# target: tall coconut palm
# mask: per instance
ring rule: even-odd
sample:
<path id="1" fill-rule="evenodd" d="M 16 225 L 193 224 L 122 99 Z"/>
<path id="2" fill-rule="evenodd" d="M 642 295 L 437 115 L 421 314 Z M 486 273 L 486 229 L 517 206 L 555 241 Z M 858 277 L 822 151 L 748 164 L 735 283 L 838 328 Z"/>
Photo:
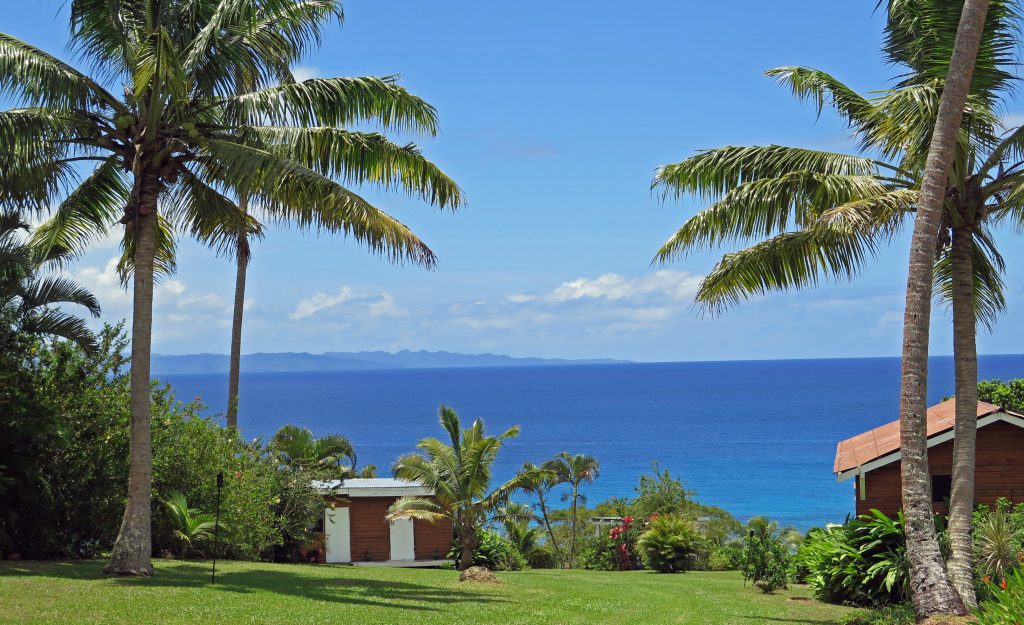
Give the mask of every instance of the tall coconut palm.
<path id="1" fill-rule="evenodd" d="M 498 452 L 505 442 L 519 434 L 519 426 L 513 426 L 498 436 L 486 435 L 482 418 L 475 420 L 470 427 L 462 429 L 458 415 L 452 408 L 442 405 L 439 411 L 441 425 L 448 435 L 449 443 L 433 438 L 422 439 L 417 446 L 424 454 L 414 453 L 403 456 L 394 463 L 393 471 L 396 478 L 421 484 L 433 491 L 433 498 L 403 497 L 396 500 L 389 510 L 387 519 L 411 518 L 434 522 L 447 518 L 453 522 L 460 551 L 458 570 L 464 570 L 472 565 L 474 554 L 479 545 L 479 531 L 494 511 L 507 502 L 509 496 L 529 483 L 530 475 L 520 474 L 492 489 L 491 484 L 492 469 Z"/>
<path id="2" fill-rule="evenodd" d="M 95 318 L 102 312 L 94 295 L 81 285 L 66 277 L 57 275 L 40 275 L 43 265 L 62 262 L 65 253 L 59 249 L 39 250 L 27 244 L 25 234 L 29 228 L 17 213 L 2 213 L 0 217 L 0 319 L 9 324 L 13 335 L 27 334 L 66 339 L 91 352 L 97 348 L 96 338 L 81 318 L 61 311 L 57 307 L 63 304 L 74 304 L 82 307 Z"/>
<path id="3" fill-rule="evenodd" d="M 564 483 L 563 479 L 553 470 L 548 470 L 531 463 L 525 463 L 520 470 L 520 474 L 526 476 L 527 481 L 523 488 L 527 492 L 534 494 L 537 498 L 541 514 L 541 518 L 560 567 L 564 566 L 563 555 L 552 528 L 549 513 L 548 499 L 552 489 Z"/>
<path id="4" fill-rule="evenodd" d="M 570 501 L 570 543 L 568 565 L 572 569 L 575 565 L 576 549 L 577 545 L 578 505 L 586 499 L 581 490 L 584 483 L 591 484 L 599 475 L 599 462 L 595 457 L 584 454 L 572 455 L 566 452 L 559 452 L 549 461 L 545 463 L 542 468 L 553 472 L 559 481 L 570 486 L 570 491 L 563 496 L 563 500 Z"/>
<path id="5" fill-rule="evenodd" d="M 395 188 L 438 207 L 455 209 L 463 202 L 461 191 L 455 182 L 424 156 L 415 144 L 396 145 L 381 133 L 356 131 L 337 128 L 315 128 L 301 134 L 290 133 L 287 129 L 263 130 L 273 142 L 281 147 L 287 157 L 351 184 L 367 184 L 388 189 Z M 231 239 L 215 242 L 224 253 L 235 260 L 236 268 L 229 365 L 228 404 L 226 419 L 228 427 L 237 427 L 238 397 L 242 333 L 247 276 L 253 237 L 261 237 L 266 228 L 257 220 L 248 220 Z M 259 205 L 251 206 L 249 195 L 245 189 L 238 189 L 237 208 L 242 215 L 278 222 L 293 223 L 301 229 L 309 229 L 312 225 L 318 230 L 345 234 L 349 229 L 344 216 L 328 211 L 311 224 L 303 217 L 294 220 L 282 219 L 282 215 L 261 211 Z M 430 135 L 436 134 L 436 120 L 432 117 L 428 120 L 403 120 L 384 126 Z M 428 269 L 435 266 L 435 256 L 424 248 L 423 255 L 411 259 L 401 256 L 391 257 L 396 261 L 410 260 Z M 281 68 L 281 73 L 286 82 L 294 82 L 288 68 Z M 374 119 L 362 119 L 358 111 L 353 111 L 353 121 L 379 121 Z"/>
<path id="6" fill-rule="evenodd" d="M 323 473 L 331 473 L 333 477 L 341 478 L 354 475 L 358 458 L 350 441 L 339 433 L 317 437 L 308 429 L 293 425 L 285 425 L 274 434 L 271 440 L 271 445 L 281 463 L 290 470 L 313 470 Z"/>
<path id="7" fill-rule="evenodd" d="M 955 342 L 957 361 L 970 362 L 970 370 L 958 367 L 957 382 L 971 388 L 966 394 L 958 388 L 955 429 L 961 438 L 954 443 L 954 472 L 959 490 L 950 538 L 959 544 L 950 566 L 956 585 L 947 581 L 932 522 L 926 424 L 928 356 L 934 250 L 945 205 L 948 171 L 952 165 L 986 21 L 989 0 L 965 0 L 926 160 L 911 244 L 904 324 L 901 387 L 901 472 L 905 528 L 912 595 L 919 620 L 935 614 L 967 614 L 966 602 L 975 605 L 970 527 L 973 504 L 974 450 L 977 402 L 977 371 L 973 319 L 973 274 L 970 267 L 972 234 L 963 221 L 954 221 L 954 239 L 954 315 L 968 315 L 971 335 Z M 963 489 L 969 490 L 972 499 L 964 501 Z M 963 258 L 966 266 L 955 263 Z"/>
<path id="8" fill-rule="evenodd" d="M 119 222 L 124 224 L 125 270 L 130 270 L 133 293 L 131 396 L 131 457 L 126 511 L 106 571 L 121 574 L 151 574 L 151 450 L 149 391 L 153 280 L 158 271 L 173 267 L 173 232 L 182 230 L 212 245 L 228 245 L 241 229 L 254 229 L 253 221 L 239 211 L 228 195 L 242 188 L 268 214 L 314 227 L 327 220 L 345 224 L 345 231 L 377 253 L 422 263 L 431 253 L 407 228 L 331 178 L 331 165 L 345 159 L 342 128 L 356 120 L 372 120 L 393 128 L 436 128 L 435 109 L 398 86 L 392 78 L 324 78 L 283 84 L 279 71 L 318 38 L 324 24 L 339 13 L 336 0 L 196 0 L 173 2 L 162 0 L 71 0 L 72 45 L 97 71 L 89 75 L 10 35 L 0 34 L 0 93 L 23 106 L 0 114 L 0 151 L 6 167 L 0 175 L 0 205 L 45 211 L 56 205 L 50 223 L 36 233 L 40 242 L 79 252 Z M 306 163 L 293 157 L 296 146 L 318 145 Z M 237 76 L 245 76 L 253 90 L 240 96 L 235 93 Z M 96 167 L 75 187 L 77 167 L 90 163 Z"/>
<path id="9" fill-rule="evenodd" d="M 890 240 L 914 213 L 941 90 L 941 79 L 949 58 L 936 50 L 951 50 L 959 18 L 959 6 L 920 2 L 892 2 L 886 47 L 890 60 L 909 69 L 895 89 L 874 99 L 867 99 L 824 72 L 799 66 L 769 71 L 800 96 L 816 102 L 819 113 L 828 102 L 846 119 L 865 149 L 882 157 L 855 156 L 776 146 L 709 150 L 682 163 L 661 168 L 655 183 L 673 194 L 693 193 L 719 200 L 690 219 L 660 251 L 657 259 L 665 262 L 696 248 L 737 241 L 757 240 L 756 245 L 725 256 L 702 283 L 696 299 L 715 312 L 751 296 L 775 290 L 813 286 L 823 274 L 840 279 L 853 277 L 882 244 Z M 1018 11 L 1013 2 L 1000 2 L 989 12 L 979 65 L 952 170 L 948 176 L 942 244 L 938 246 L 934 274 L 940 293 L 953 304 L 956 342 L 974 344 L 974 315 L 988 326 L 1004 307 L 1002 273 L 1004 266 L 987 224 L 1001 218 L 1020 219 L 1021 130 L 998 138 L 993 107 L 1014 78 L 1006 70 L 1011 60 Z M 973 468 L 973 419 L 977 384 L 970 379 L 974 354 L 958 347 L 958 391 L 972 416 L 960 420 L 957 447 Z M 971 555 L 969 530 L 973 477 L 958 471 L 959 499 L 969 511 L 951 514 L 951 526 L 963 528 L 956 552 L 969 563 Z M 959 281 L 953 279 L 954 265 L 961 274 Z M 969 582 L 963 592 L 971 597 Z"/>

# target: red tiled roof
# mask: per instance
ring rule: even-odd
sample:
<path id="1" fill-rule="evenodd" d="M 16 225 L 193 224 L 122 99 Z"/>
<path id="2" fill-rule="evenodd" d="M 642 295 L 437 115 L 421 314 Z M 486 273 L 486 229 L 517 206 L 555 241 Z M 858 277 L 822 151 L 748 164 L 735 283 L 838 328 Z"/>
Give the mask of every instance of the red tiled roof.
<path id="1" fill-rule="evenodd" d="M 897 420 L 840 442 L 837 447 L 833 472 L 838 473 L 863 465 L 900 449 L 900 422 Z M 955 399 L 950 399 L 927 409 L 927 435 L 930 438 L 954 428 L 955 412 Z M 979 418 L 1001 411 L 1000 407 L 986 402 L 978 402 L 977 414 Z"/>

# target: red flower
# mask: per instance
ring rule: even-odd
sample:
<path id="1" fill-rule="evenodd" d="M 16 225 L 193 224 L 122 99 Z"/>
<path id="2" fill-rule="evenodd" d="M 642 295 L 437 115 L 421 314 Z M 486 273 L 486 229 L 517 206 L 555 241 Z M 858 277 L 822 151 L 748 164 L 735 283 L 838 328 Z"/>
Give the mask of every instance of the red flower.
<path id="1" fill-rule="evenodd" d="M 241 479 L 242 475 L 243 474 L 239 471 L 235 471 L 234 475 L 236 479 Z"/>
<path id="2" fill-rule="evenodd" d="M 1002 590 L 1006 590 L 1007 588 L 1007 583 L 1005 579 L 1001 581 L 999 585 Z"/>
<path id="3" fill-rule="evenodd" d="M 632 523 L 634 519 L 632 516 L 625 516 L 623 519 L 624 524 L 628 525 Z"/>
<path id="4" fill-rule="evenodd" d="M 984 584 L 990 584 L 991 582 L 991 576 L 987 575 L 983 576 L 982 580 Z"/>

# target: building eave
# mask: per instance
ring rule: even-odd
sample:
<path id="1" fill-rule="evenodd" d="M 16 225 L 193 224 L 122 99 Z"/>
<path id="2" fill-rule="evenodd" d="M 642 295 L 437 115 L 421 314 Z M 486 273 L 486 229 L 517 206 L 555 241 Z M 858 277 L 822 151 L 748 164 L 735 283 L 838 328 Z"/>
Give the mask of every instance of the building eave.
<path id="1" fill-rule="evenodd" d="M 901 451 L 895 451 L 858 466 L 836 473 L 837 482 L 842 482 L 901 460 L 902 456 Z M 1024 416 L 1005 411 L 999 411 L 980 418 L 977 422 L 977 428 L 980 429 L 997 422 L 1004 422 L 1024 429 Z M 955 429 L 948 429 L 929 438 L 927 443 L 928 449 L 954 439 Z"/>

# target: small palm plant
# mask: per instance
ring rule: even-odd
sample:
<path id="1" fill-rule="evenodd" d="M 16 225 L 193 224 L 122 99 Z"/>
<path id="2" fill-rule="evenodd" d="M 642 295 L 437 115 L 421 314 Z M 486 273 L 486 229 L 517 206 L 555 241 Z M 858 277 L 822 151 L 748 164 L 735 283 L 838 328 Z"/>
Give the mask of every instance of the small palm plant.
<path id="1" fill-rule="evenodd" d="M 162 502 L 169 515 L 174 527 L 174 535 L 180 542 L 182 547 L 179 557 L 183 559 L 192 551 L 198 551 L 197 544 L 212 539 L 214 531 L 218 524 L 214 516 L 189 507 L 185 497 L 181 492 L 173 491 Z"/>
<path id="2" fill-rule="evenodd" d="M 348 477 L 354 474 L 357 460 L 354 448 L 349 440 L 340 434 L 333 434 L 317 437 L 308 429 L 293 425 L 285 425 L 273 435 L 272 444 L 282 465 L 291 470 L 296 471 L 304 469 L 310 469 L 327 473 L 332 477 Z"/>
<path id="3" fill-rule="evenodd" d="M 433 499 L 411 496 L 399 498 L 390 508 L 387 517 L 389 521 L 402 518 L 421 519 L 432 523 L 447 519 L 453 522 L 459 546 L 459 571 L 473 566 L 473 557 L 480 543 L 480 530 L 493 512 L 506 503 L 511 494 L 526 487 L 531 478 L 530 474 L 519 473 L 510 480 L 491 490 L 492 468 L 499 450 L 505 441 L 519 435 L 519 426 L 514 426 L 498 436 L 486 435 L 482 418 L 475 420 L 470 427 L 462 429 L 458 415 L 452 408 L 442 405 L 440 409 L 440 423 L 449 436 L 450 444 L 435 438 L 423 438 L 417 446 L 427 455 L 416 453 L 405 455 L 396 461 L 392 471 L 398 479 L 419 483 L 433 491 Z"/>
<path id="4" fill-rule="evenodd" d="M 499 508 L 495 517 L 501 524 L 506 537 L 516 548 L 521 555 L 528 561 L 541 548 L 540 539 L 545 531 L 540 525 L 530 525 L 541 520 L 532 510 L 529 505 L 516 502 L 510 502 Z"/>

